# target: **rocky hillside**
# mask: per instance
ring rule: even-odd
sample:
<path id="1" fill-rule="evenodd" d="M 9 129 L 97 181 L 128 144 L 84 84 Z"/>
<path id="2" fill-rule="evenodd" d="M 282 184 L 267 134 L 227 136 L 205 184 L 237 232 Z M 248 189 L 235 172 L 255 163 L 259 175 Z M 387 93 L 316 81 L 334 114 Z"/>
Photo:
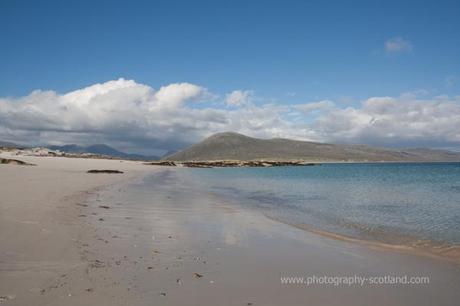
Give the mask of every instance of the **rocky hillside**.
<path id="1" fill-rule="evenodd" d="M 277 139 L 259 139 L 250 137 L 236 133 L 226 132 L 228 133 L 218 133 L 208 138 L 197 144 L 164 158 L 165 160 L 184 161 L 227 160 L 295 160 L 318 161 L 460 161 L 460 153 L 442 150 L 422 149 L 417 149 L 397 150 L 371 147 L 364 145 L 345 145 L 321 143 L 275 138 Z"/>

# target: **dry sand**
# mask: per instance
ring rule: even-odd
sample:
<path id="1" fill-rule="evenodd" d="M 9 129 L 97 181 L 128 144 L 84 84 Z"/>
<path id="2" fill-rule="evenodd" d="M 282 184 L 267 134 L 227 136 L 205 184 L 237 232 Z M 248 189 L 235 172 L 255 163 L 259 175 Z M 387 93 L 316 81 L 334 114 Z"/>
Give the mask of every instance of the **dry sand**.
<path id="1" fill-rule="evenodd" d="M 360 245 L 323 237 L 268 219 L 256 212 L 242 209 L 238 204 L 195 188 L 193 181 L 180 169 L 146 166 L 137 162 L 59 158 L 15 157 L 38 166 L 0 165 L 0 297 L 0 305 L 220 305 L 457 305 L 460 297 L 460 267 L 456 264 L 418 256 L 371 249 Z M 282 285 L 279 278 L 284 276 L 382 276 L 389 275 L 430 276 L 430 284 L 420 285 L 339 286 L 327 285 Z M 124 174 L 86 174 L 89 169 L 111 169 L 124 171 Z M 143 188 L 143 178 L 147 175 L 153 175 L 152 189 Z"/>
<path id="2" fill-rule="evenodd" d="M 75 212 L 77 202 L 85 198 L 86 192 L 93 192 L 98 188 L 140 175 L 146 171 L 155 171 L 137 162 L 111 160 L 77 159 L 46 157 L 13 156 L 3 152 L 0 157 L 17 159 L 38 165 L 36 166 L 0 165 L 0 295 L 6 305 L 62 305 L 62 301 L 43 299 L 43 291 L 49 283 L 66 273 L 82 267 L 86 264 L 81 258 L 76 242 L 81 231 L 84 231 Z M 86 171 L 91 169 L 117 169 L 126 172 L 123 174 L 87 174 Z"/>

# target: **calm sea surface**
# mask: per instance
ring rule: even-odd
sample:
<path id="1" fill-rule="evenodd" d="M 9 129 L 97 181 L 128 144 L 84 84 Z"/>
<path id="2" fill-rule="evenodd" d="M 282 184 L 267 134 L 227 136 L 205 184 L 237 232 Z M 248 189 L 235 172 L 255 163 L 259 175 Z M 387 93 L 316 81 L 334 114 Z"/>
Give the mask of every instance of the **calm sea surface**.
<path id="1" fill-rule="evenodd" d="M 304 226 L 362 239 L 371 239 L 387 242 L 399 242 L 424 240 L 442 244 L 460 245 L 460 163 L 450 163 L 398 164 L 327 164 L 309 167 L 236 168 L 186 169 L 186 175 L 190 175 L 201 187 L 216 193 L 235 198 L 246 207 L 259 210 L 270 217 L 295 226 Z"/>

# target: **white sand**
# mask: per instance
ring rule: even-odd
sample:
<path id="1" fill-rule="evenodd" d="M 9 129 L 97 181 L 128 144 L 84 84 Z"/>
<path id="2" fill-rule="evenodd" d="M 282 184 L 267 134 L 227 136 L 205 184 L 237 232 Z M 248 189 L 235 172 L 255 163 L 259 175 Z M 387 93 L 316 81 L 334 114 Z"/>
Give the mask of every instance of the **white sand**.
<path id="1" fill-rule="evenodd" d="M 39 305 L 33 302 L 47 283 L 69 270 L 83 264 L 75 243 L 80 231 L 79 224 L 75 222 L 74 205 L 78 197 L 84 196 L 82 192 L 131 178 L 150 171 L 155 171 L 155 167 L 148 167 L 139 162 L 111 160 L 46 157 L 13 156 L 9 153 L 1 153 L 0 157 L 17 159 L 38 165 L 36 166 L 0 165 L 0 295 L 12 299 L 9 303 L 20 301 L 20 305 Z M 91 169 L 114 169 L 124 171 L 124 174 L 87 174 L 86 171 Z"/>
<path id="2" fill-rule="evenodd" d="M 0 157 L 16 158 L 38 166 L 0 165 L 0 304 L 6 305 L 232 305 L 457 305 L 460 298 L 460 267 L 456 264 L 418 256 L 371 249 L 357 244 L 326 238 L 270 220 L 256 212 L 242 209 L 238 204 L 197 189 L 182 169 L 147 166 L 138 162 L 42 157 L 14 157 L 0 153 Z M 281 285 L 279 276 L 354 276 L 403 275 L 430 277 L 430 284 L 407 286 L 329 286 Z M 132 179 L 153 173 L 157 178 L 147 191 L 132 192 Z M 125 174 L 86 174 L 89 169 L 108 169 L 125 171 Z"/>

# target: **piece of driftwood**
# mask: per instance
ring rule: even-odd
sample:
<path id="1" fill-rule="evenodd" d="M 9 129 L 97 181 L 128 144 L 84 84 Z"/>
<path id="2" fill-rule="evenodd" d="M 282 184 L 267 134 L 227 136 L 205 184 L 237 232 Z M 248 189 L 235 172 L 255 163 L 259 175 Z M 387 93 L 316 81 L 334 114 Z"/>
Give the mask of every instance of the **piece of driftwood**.
<path id="1" fill-rule="evenodd" d="M 94 169 L 92 170 L 88 170 L 87 173 L 97 174 L 101 173 L 116 174 L 120 174 L 124 173 L 123 171 L 115 170 L 106 170 L 108 169 L 98 170 Z"/>

